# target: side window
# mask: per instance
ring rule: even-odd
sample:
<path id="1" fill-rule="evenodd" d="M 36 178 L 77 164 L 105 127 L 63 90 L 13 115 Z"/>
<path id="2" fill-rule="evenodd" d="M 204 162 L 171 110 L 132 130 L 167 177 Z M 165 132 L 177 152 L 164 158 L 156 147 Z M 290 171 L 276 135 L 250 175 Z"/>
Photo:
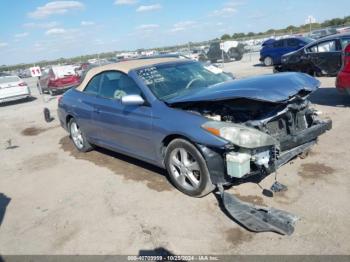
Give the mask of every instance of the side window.
<path id="1" fill-rule="evenodd" d="M 313 45 L 309 47 L 306 49 L 308 53 L 309 52 L 314 53 L 318 52 L 318 48 L 317 44 L 315 45 Z"/>
<path id="2" fill-rule="evenodd" d="M 84 92 L 90 94 L 96 95 L 98 93 L 101 79 L 101 74 L 94 76 L 87 85 L 83 91 Z"/>
<path id="3" fill-rule="evenodd" d="M 299 41 L 296 39 L 287 39 L 287 43 L 288 47 L 295 47 L 299 45 Z"/>
<path id="4" fill-rule="evenodd" d="M 121 99 L 123 96 L 128 95 L 136 94 L 141 95 L 141 91 L 133 79 L 123 73 L 114 71 L 109 71 L 111 72 L 106 72 L 102 74 L 102 79 L 101 88 L 99 94 L 101 96 L 106 98 L 115 99 Z"/>
<path id="5" fill-rule="evenodd" d="M 48 70 L 46 69 L 44 70 L 42 70 L 42 77 L 46 77 L 48 74 Z"/>
<path id="6" fill-rule="evenodd" d="M 280 40 L 276 41 L 273 43 L 273 47 L 275 48 L 279 48 L 283 47 L 283 40 Z"/>
<path id="7" fill-rule="evenodd" d="M 333 40 L 324 42 L 318 44 L 318 51 L 319 53 L 324 52 L 332 52 L 337 51 L 336 42 L 335 40 Z"/>

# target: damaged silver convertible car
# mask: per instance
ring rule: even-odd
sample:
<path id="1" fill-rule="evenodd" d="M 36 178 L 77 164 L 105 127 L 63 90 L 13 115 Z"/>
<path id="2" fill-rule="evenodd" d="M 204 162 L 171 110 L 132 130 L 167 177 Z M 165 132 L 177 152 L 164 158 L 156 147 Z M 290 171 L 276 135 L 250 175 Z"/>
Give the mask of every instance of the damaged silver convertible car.
<path id="1" fill-rule="evenodd" d="M 179 190 L 188 195 L 198 197 L 206 195 L 218 185 L 232 184 L 243 180 L 251 176 L 266 176 L 296 156 L 309 149 L 316 141 L 318 136 L 331 128 L 331 121 L 320 120 L 315 110 L 309 107 L 308 95 L 318 88 L 319 82 L 313 77 L 300 73 L 283 73 L 275 75 L 265 75 L 242 80 L 234 80 L 216 68 L 191 61 L 175 58 L 154 58 L 120 62 L 91 69 L 79 86 L 70 90 L 60 99 L 58 111 L 61 124 L 69 132 L 75 146 L 81 151 L 89 151 L 95 145 L 117 151 L 167 169 L 171 181 Z"/>

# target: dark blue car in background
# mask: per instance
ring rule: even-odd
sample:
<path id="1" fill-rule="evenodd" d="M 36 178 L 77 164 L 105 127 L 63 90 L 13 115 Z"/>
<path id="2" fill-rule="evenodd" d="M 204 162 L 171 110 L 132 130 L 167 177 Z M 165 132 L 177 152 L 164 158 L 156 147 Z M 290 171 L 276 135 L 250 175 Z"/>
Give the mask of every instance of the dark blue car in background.
<path id="1" fill-rule="evenodd" d="M 286 54 L 290 52 L 295 51 L 303 47 L 309 43 L 311 43 L 313 40 L 309 38 L 301 37 L 293 37 L 291 38 L 287 38 L 278 40 L 272 39 L 270 39 L 266 41 L 262 44 L 262 48 L 260 51 L 260 61 L 266 66 L 270 66 L 280 64 L 282 55 Z"/>

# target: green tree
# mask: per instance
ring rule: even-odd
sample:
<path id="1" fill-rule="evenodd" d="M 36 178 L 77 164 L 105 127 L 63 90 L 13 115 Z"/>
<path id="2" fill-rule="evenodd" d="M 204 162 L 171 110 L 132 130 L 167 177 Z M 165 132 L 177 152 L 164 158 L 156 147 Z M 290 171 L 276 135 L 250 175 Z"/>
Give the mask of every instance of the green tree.
<path id="1" fill-rule="evenodd" d="M 231 39 L 231 36 L 229 34 L 225 34 L 221 36 L 221 40 L 223 40 L 223 41 Z"/>

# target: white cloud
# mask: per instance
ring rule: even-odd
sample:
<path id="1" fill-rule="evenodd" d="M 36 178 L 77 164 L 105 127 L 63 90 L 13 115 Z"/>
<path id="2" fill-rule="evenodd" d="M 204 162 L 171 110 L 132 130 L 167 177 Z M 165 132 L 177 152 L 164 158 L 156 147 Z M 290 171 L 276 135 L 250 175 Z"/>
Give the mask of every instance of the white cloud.
<path id="1" fill-rule="evenodd" d="M 115 0 L 114 4 L 117 5 L 132 5 L 137 3 L 137 1 L 135 0 Z"/>
<path id="2" fill-rule="evenodd" d="M 41 6 L 37 7 L 35 11 L 29 13 L 28 16 L 32 18 L 40 19 L 41 18 L 45 18 L 54 14 L 59 14 L 61 15 L 66 13 L 70 10 L 77 9 L 82 9 L 84 6 L 81 2 L 77 1 L 54 1 L 48 3 L 43 6 Z"/>
<path id="3" fill-rule="evenodd" d="M 140 30 L 151 30 L 161 27 L 157 24 L 144 24 L 139 26 L 135 29 Z"/>
<path id="4" fill-rule="evenodd" d="M 60 24 L 58 22 L 52 21 L 54 22 L 42 23 L 27 23 L 23 24 L 23 27 L 30 28 L 34 28 L 47 29 L 55 27 L 56 27 Z"/>
<path id="5" fill-rule="evenodd" d="M 81 26 L 90 26 L 95 25 L 95 22 L 91 21 L 81 21 Z"/>
<path id="6" fill-rule="evenodd" d="M 237 7 L 244 5 L 245 2 L 242 0 L 232 0 L 223 4 L 223 7 L 220 9 L 215 10 L 209 15 L 212 16 L 217 16 L 228 17 L 233 15 L 237 11 Z"/>
<path id="7" fill-rule="evenodd" d="M 22 32 L 24 33 L 19 33 L 14 35 L 15 38 L 23 38 L 28 36 L 30 34 L 27 32 Z"/>
<path id="8" fill-rule="evenodd" d="M 67 32 L 65 29 L 61 28 L 53 28 L 48 30 L 44 33 L 47 35 L 59 35 L 63 34 Z"/>
<path id="9" fill-rule="evenodd" d="M 169 31 L 174 32 L 184 31 L 186 30 L 194 27 L 197 23 L 198 22 L 192 21 L 183 21 L 179 22 L 173 25 L 173 28 Z"/>
<path id="10" fill-rule="evenodd" d="M 185 29 L 186 28 L 176 27 L 174 28 L 173 29 L 172 27 L 171 32 L 175 32 L 184 31 Z"/>
<path id="11" fill-rule="evenodd" d="M 237 10 L 237 9 L 233 7 L 228 6 L 217 10 L 214 10 L 211 15 L 214 16 L 221 16 L 225 17 L 233 15 Z"/>
<path id="12" fill-rule="evenodd" d="M 139 6 L 136 10 L 138 12 L 142 12 L 153 11 L 161 9 L 163 7 L 159 4 L 156 4 L 152 5 L 143 5 Z"/>
<path id="13" fill-rule="evenodd" d="M 8 43 L 4 42 L 0 42 L 0 48 L 8 46 Z"/>

